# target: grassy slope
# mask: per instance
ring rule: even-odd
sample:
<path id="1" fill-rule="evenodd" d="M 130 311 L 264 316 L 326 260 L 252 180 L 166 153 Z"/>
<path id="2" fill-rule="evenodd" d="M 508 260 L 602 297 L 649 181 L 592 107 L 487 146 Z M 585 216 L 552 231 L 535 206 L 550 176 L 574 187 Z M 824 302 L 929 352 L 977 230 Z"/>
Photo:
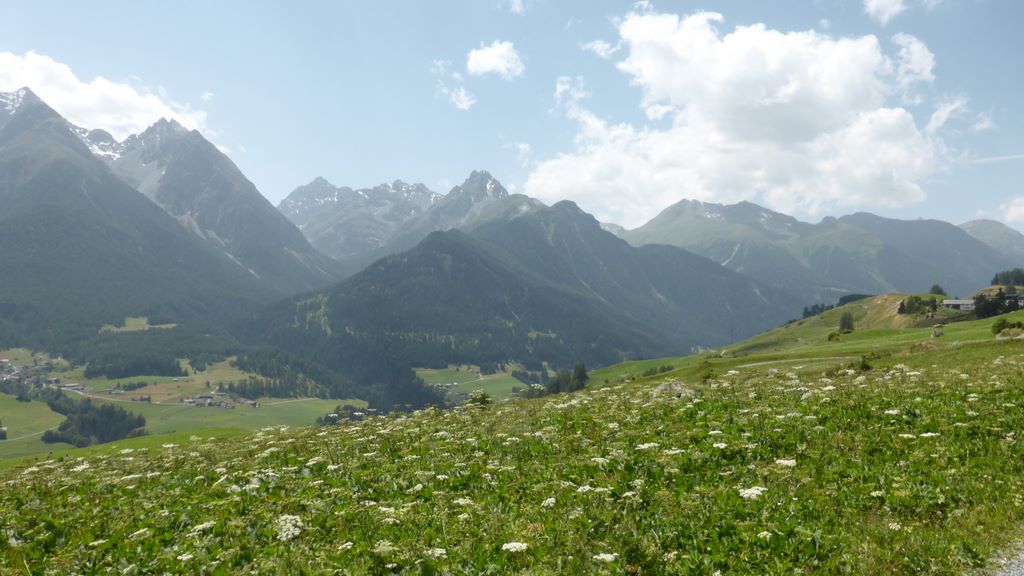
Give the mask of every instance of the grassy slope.
<path id="1" fill-rule="evenodd" d="M 861 309 L 863 330 L 826 342 L 843 309 L 701 357 L 648 360 L 592 372 L 596 385 L 578 394 L 381 418 L 331 427 L 195 438 L 179 435 L 169 448 L 152 437 L 84 453 L 86 458 L 57 459 L 0 473 L 0 519 L 20 545 L 0 549 L 0 564 L 61 572 L 135 565 L 148 572 L 357 573 L 478 573 L 793 574 L 957 574 L 973 570 L 1018 536 L 1024 513 L 1024 444 L 1017 437 L 1024 425 L 1024 341 L 996 341 L 989 330 L 992 320 L 948 324 L 937 339 L 930 328 L 884 328 L 898 322 L 884 299 Z M 834 368 L 862 354 L 877 354 L 868 373 Z M 677 366 L 672 372 L 643 380 L 627 376 L 665 363 Z M 502 549 L 509 542 L 526 543 L 524 552 Z M 704 382 L 697 375 L 711 368 L 717 376 Z"/>

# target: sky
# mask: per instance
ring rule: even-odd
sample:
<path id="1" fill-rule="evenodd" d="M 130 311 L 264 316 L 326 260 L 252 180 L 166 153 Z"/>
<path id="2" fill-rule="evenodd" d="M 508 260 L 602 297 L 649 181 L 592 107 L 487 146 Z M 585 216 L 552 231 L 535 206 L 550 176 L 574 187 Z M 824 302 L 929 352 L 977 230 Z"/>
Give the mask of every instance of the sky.
<path id="1" fill-rule="evenodd" d="M 980 217 L 1002 220 L 1024 231 L 1024 37 L 1019 30 L 1024 4 L 1015 0 L 791 0 L 755 1 L 459 0 L 343 2 L 198 1 L 0 2 L 0 92 L 27 86 L 75 124 L 108 130 L 119 140 L 167 116 L 201 132 L 225 151 L 273 204 L 319 175 L 340 186 L 367 187 L 399 179 L 446 192 L 475 169 L 487 169 L 510 189 L 552 203 L 569 198 L 601 220 L 635 228 L 682 198 L 725 203 L 747 200 L 812 221 L 862 210 L 897 218 L 937 218 L 957 223 Z"/>

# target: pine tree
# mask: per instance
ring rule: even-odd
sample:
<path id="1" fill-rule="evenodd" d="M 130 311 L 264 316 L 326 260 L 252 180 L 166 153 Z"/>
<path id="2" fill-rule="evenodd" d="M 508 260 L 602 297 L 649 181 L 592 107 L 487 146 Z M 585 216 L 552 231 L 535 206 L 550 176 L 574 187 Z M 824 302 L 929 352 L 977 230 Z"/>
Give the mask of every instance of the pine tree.
<path id="1" fill-rule="evenodd" d="M 840 332 L 848 332 L 854 330 L 854 320 L 851 312 L 844 312 L 840 318 L 839 324 L 839 328 Z"/>

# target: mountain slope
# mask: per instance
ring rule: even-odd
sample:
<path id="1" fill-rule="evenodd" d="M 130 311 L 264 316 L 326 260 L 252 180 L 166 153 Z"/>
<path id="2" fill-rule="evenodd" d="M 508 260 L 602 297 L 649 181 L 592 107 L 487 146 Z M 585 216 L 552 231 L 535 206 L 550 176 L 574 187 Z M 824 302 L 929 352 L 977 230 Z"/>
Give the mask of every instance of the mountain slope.
<path id="1" fill-rule="evenodd" d="M 885 218 L 866 213 L 858 213 L 840 218 L 842 222 L 847 223 L 867 232 L 878 238 L 894 251 L 907 256 L 913 261 L 932 268 L 932 280 L 923 282 L 929 284 L 935 281 L 954 294 L 970 294 L 987 285 L 995 272 L 1009 268 L 1013 263 L 1006 257 L 952 224 L 936 220 L 916 220 L 908 221 Z M 928 277 L 902 266 L 895 260 L 880 260 L 884 264 L 888 264 L 887 277 L 891 278 L 894 285 L 907 290 L 912 287 L 923 291 L 922 280 Z"/>
<path id="2" fill-rule="evenodd" d="M 727 206 L 684 200 L 667 209 L 642 227 L 625 233 L 623 237 L 635 245 L 662 243 L 683 247 L 809 301 L 833 301 L 839 296 L 850 293 L 880 293 L 892 291 L 922 291 L 936 281 L 952 292 L 970 293 L 983 286 L 1005 259 L 952 225 L 935 221 L 908 222 L 881 218 L 866 214 L 857 214 L 838 219 L 826 218 L 817 224 L 810 224 L 747 202 Z"/>
<path id="3" fill-rule="evenodd" d="M 94 154 L 106 161 L 116 173 L 178 220 L 183 226 L 228 255 L 262 282 L 284 296 L 321 287 L 336 279 L 339 272 L 337 264 L 313 248 L 299 230 L 267 201 L 231 160 L 198 132 L 185 129 L 174 121 L 161 120 L 143 132 L 118 143 L 103 131 L 79 132 Z"/>
<path id="4" fill-rule="evenodd" d="M 93 334 L 104 323 L 119 324 L 126 315 L 143 315 L 173 321 L 196 319 L 223 320 L 272 295 L 242 268 L 182 228 L 174 219 L 115 175 L 78 138 L 67 122 L 26 88 L 0 101 L 18 103 L 0 110 L 0 228 L 0 334 L 2 342 L 55 345 Z"/>
<path id="5" fill-rule="evenodd" d="M 495 221 L 467 233 L 460 231 L 434 232 L 412 250 L 382 259 L 353 277 L 316 296 L 280 303 L 245 327 L 246 338 L 304 354 L 337 370 L 373 372 L 364 364 L 369 361 L 405 366 L 438 366 L 462 362 L 477 364 L 519 361 L 536 370 L 544 362 L 563 367 L 580 360 L 597 366 L 628 358 L 686 352 L 695 347 L 721 344 L 781 323 L 797 314 L 800 304 L 785 295 L 676 247 L 660 246 L 634 248 L 601 228 L 597 221 L 571 203 L 565 202 L 508 220 Z"/>
<path id="6" fill-rule="evenodd" d="M 979 219 L 962 224 L 958 226 L 973 237 L 1014 261 L 1016 267 L 1024 267 L 1024 235 L 1004 224 L 993 220 Z"/>

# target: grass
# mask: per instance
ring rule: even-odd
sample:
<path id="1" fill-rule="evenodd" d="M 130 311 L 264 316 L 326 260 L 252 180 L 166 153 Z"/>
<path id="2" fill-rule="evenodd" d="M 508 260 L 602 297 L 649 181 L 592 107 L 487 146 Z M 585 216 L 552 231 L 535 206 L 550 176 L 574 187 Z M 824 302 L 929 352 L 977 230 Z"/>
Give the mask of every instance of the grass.
<path id="1" fill-rule="evenodd" d="M 449 392 L 457 395 L 468 394 L 476 390 L 483 390 L 496 399 L 505 399 L 511 397 L 515 388 L 526 388 L 525 384 L 514 378 L 508 373 L 497 373 L 489 375 L 481 375 L 477 366 L 460 365 L 442 369 L 417 369 L 416 374 L 428 384 L 454 385 L 447 388 Z"/>
<path id="2" fill-rule="evenodd" d="M 146 429 L 150 434 L 159 436 L 172 433 L 216 428 L 254 430 L 270 425 L 307 426 L 344 403 L 365 408 L 366 402 L 355 400 L 286 399 L 263 398 L 259 408 L 241 406 L 231 409 L 215 407 L 198 407 L 180 403 L 183 398 L 212 392 L 218 384 L 247 379 L 248 374 L 233 367 L 229 360 L 211 365 L 197 374 L 185 363 L 190 376 L 178 378 L 146 376 L 121 379 L 84 378 L 82 367 L 57 373 L 63 383 L 81 382 L 86 388 L 86 393 L 94 402 L 115 404 L 146 417 Z M 38 436 L 47 429 L 59 425 L 64 417 L 53 412 L 43 402 L 17 403 L 13 397 L 0 394 L 0 421 L 7 426 L 10 440 L 0 442 L 0 461 L 67 450 L 65 445 L 44 444 Z M 142 381 L 150 385 L 119 395 L 100 393 L 118 384 Z M 134 400 L 149 395 L 152 401 L 148 403 Z M 29 351 L 18 358 L 32 357 Z M 12 440 L 27 434 L 35 434 L 30 437 Z"/>
<path id="3" fill-rule="evenodd" d="M 325 428 L 263 429 L 255 434 L 141 439 L 0 470 L 1 566 L 16 566 L 28 573 L 89 573 L 107 571 L 148 573 L 365 574 L 511 573 L 532 574 L 960 574 L 991 567 L 989 559 L 1020 537 L 1024 499 L 1024 341 L 995 341 L 989 320 L 948 324 L 937 337 L 930 327 L 885 326 L 884 313 L 866 308 L 861 329 L 829 343 L 830 319 L 797 323 L 730 347 L 692 357 L 638 361 L 591 372 L 591 387 L 577 393 L 372 418 Z M 863 355 L 872 355 L 867 372 L 845 367 Z M 668 364 L 674 370 L 644 379 L 643 370 Z"/>
<path id="4" fill-rule="evenodd" d="M 324 429 L 264 430 L 257 434 L 122 447 L 80 457 L 68 456 L 0 473 L 0 516 L 17 545 L 0 549 L 7 566 L 26 566 L 30 572 L 83 572 L 107 566 L 148 572 L 269 573 L 470 573 L 795 574 L 956 574 L 980 567 L 1013 536 L 1024 515 L 1024 445 L 1016 436 L 1024 427 L 1024 407 L 1024 342 L 988 342 L 953 348 L 954 354 L 926 351 L 891 358 L 865 373 L 757 366 L 724 373 L 705 383 L 680 384 L 665 376 L 540 399 L 376 418 Z"/>
<path id="5" fill-rule="evenodd" d="M 43 402 L 38 401 L 26 402 L 18 402 L 14 396 L 0 394 L 0 420 L 3 426 L 7 427 L 8 439 L 0 441 L 0 459 L 16 458 L 46 451 L 40 437 L 45 430 L 55 427 L 63 420 L 63 416 L 54 412 Z"/>

